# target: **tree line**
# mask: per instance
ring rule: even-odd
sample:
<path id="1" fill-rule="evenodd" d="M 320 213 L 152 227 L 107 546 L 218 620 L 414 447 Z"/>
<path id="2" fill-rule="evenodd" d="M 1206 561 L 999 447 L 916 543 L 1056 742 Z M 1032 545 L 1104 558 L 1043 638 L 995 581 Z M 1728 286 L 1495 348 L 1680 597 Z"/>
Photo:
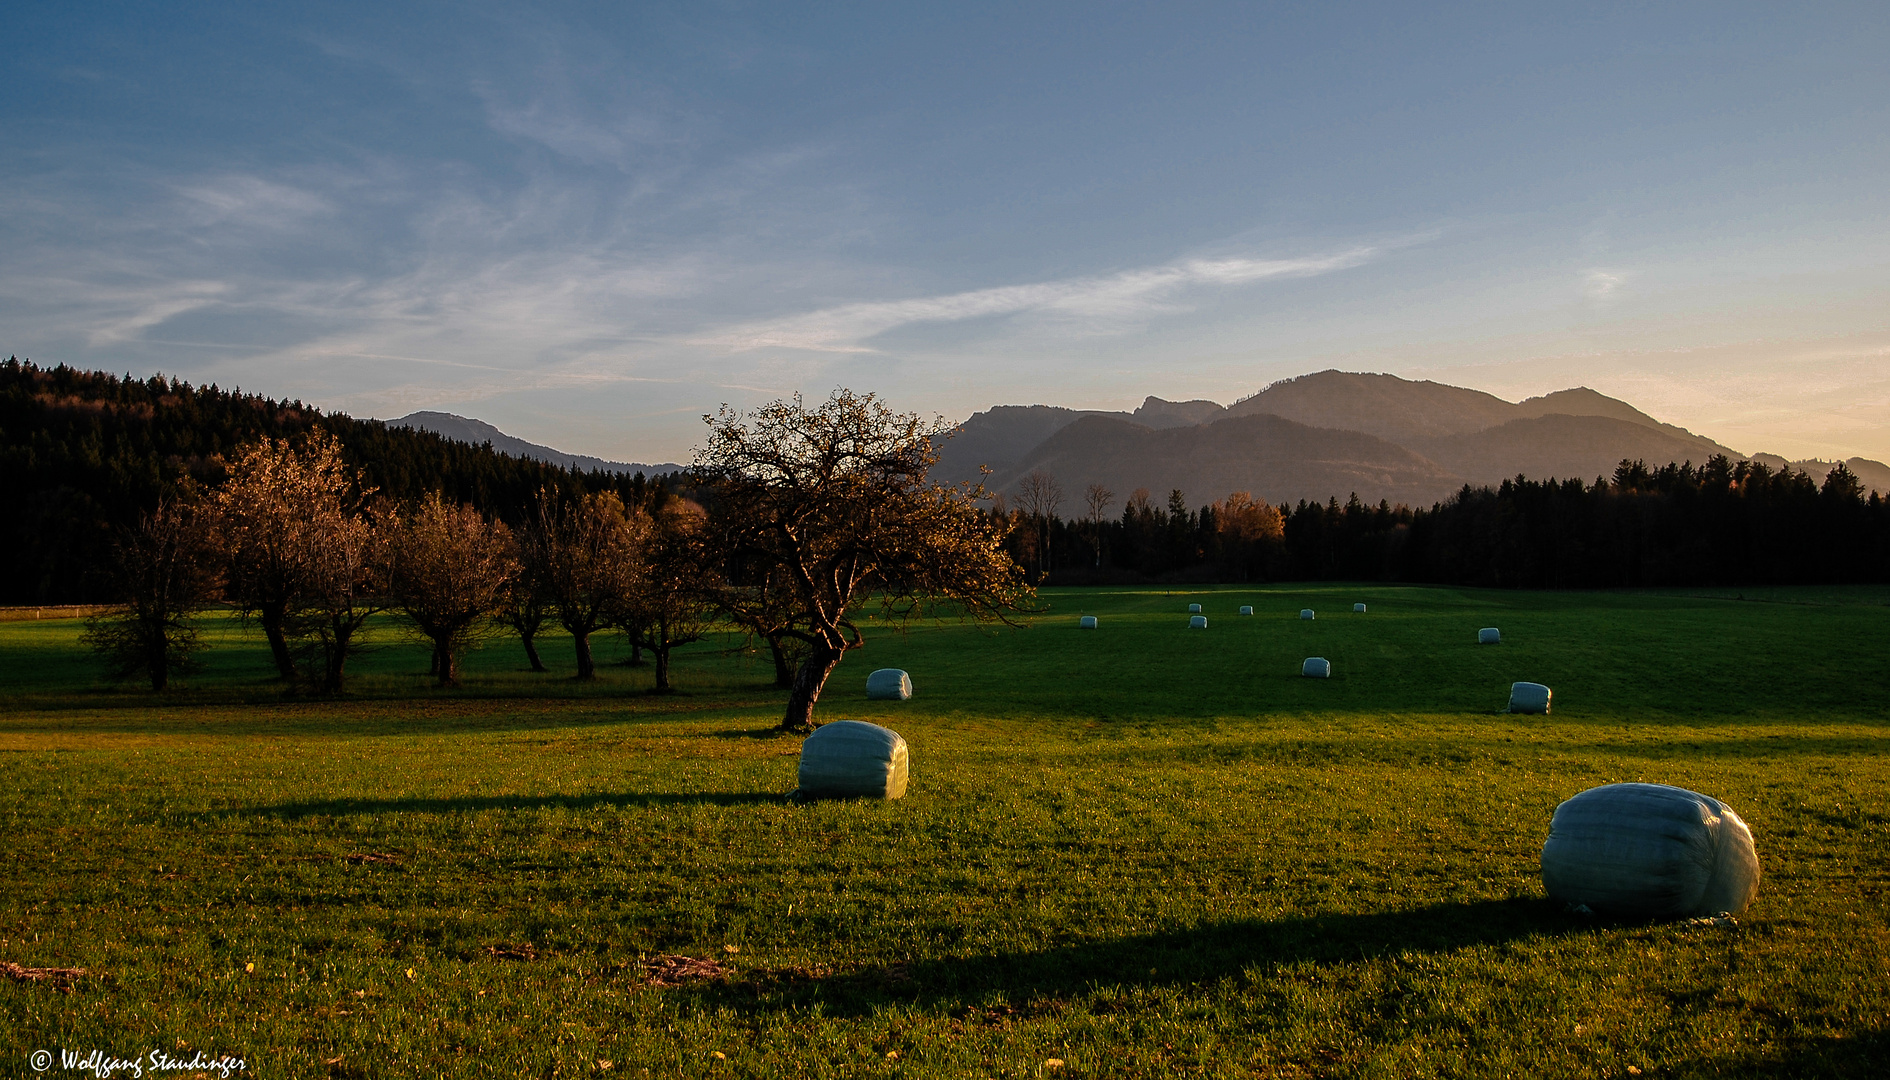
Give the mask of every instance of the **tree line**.
<path id="1" fill-rule="evenodd" d="M 976 487 L 937 485 L 926 480 L 942 425 L 891 411 L 873 397 L 842 390 L 811 409 L 798 398 L 767 405 L 745 416 L 726 408 L 710 418 L 688 496 L 661 483 L 631 485 L 632 502 L 613 489 L 540 486 L 507 519 L 437 488 L 403 499 L 381 490 L 365 468 L 350 462 L 341 437 L 319 425 L 294 438 L 264 437 L 222 457 L 212 483 L 185 474 L 131 525 L 118 527 L 103 566 L 115 606 L 89 620 L 83 639 L 122 677 L 142 677 L 159 693 L 192 667 L 205 644 L 194 615 L 213 603 L 226 603 L 261 630 L 278 678 L 325 695 L 344 691 L 350 662 L 386 615 L 431 646 L 431 673 L 442 687 L 458 686 L 463 655 L 486 637 L 505 631 L 516 637 L 533 671 L 545 671 L 537 640 L 554 623 L 570 634 L 579 679 L 595 678 L 594 636 L 618 631 L 654 665 L 654 693 L 672 690 L 671 654 L 725 620 L 767 646 L 788 699 L 782 727 L 806 730 L 824 684 L 846 653 L 866 644 L 857 620 L 868 606 L 897 621 L 941 613 L 981 621 L 1009 621 L 1032 597 Z"/>
<path id="2" fill-rule="evenodd" d="M 1011 555 L 1040 582 L 1375 580 L 1520 588 L 1807 584 L 1890 581 L 1890 504 L 1840 464 L 1822 478 L 1717 454 L 1704 464 L 1627 462 L 1595 481 L 1515 478 L 1494 487 L 1468 487 L 1428 508 L 1336 500 L 1272 506 L 1241 491 L 1194 509 L 1179 489 L 1157 502 L 1145 488 L 1130 494 L 1115 515 L 1116 493 L 1091 484 L 1078 515 L 1064 516 L 1065 495 L 1053 476 L 1039 472 L 1025 477 L 988 511 L 1006 526 Z"/>

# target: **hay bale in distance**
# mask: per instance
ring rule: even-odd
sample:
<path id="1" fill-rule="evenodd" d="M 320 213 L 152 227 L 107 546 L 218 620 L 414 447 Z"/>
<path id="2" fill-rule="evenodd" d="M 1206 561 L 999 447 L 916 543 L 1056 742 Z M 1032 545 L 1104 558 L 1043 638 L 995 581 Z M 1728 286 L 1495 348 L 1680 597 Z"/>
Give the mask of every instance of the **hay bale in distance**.
<path id="1" fill-rule="evenodd" d="M 1355 603 L 1352 609 L 1354 613 L 1367 613 L 1367 605 L 1364 603 Z"/>
<path id="2" fill-rule="evenodd" d="M 1098 621 L 1096 616 L 1082 616 L 1079 621 L 1079 628 L 1094 629 L 1098 628 Z"/>
<path id="3" fill-rule="evenodd" d="M 1716 799 L 1678 787 L 1644 783 L 1619 783 L 1588 789 L 1557 806 L 1540 859 L 1545 890 L 1553 898 L 1606 914 L 1632 918 L 1678 918 L 1743 912 L 1756 894 L 1761 873 L 1749 828 L 1732 809 Z"/>
<path id="4" fill-rule="evenodd" d="M 1309 608 L 1300 610 L 1299 617 L 1302 620 L 1309 621 L 1314 620 L 1315 616 L 1314 610 Z"/>
<path id="5" fill-rule="evenodd" d="M 1207 619 L 1204 615 L 1196 614 L 1190 617 L 1189 627 L 1193 629 L 1206 629 L 1208 624 Z"/>
<path id="6" fill-rule="evenodd" d="M 1500 643 L 1501 639 L 1500 629 L 1492 627 L 1488 627 L 1478 630 L 1478 644 L 1495 644 Z"/>
<path id="7" fill-rule="evenodd" d="M 1239 608 L 1239 614 L 1243 616 L 1252 616 L 1254 610 L 1251 605 L 1244 605 Z"/>
<path id="8" fill-rule="evenodd" d="M 1516 682 L 1512 684 L 1508 708 L 1509 712 L 1547 715 L 1550 711 L 1552 691 L 1546 685 L 1530 682 Z"/>
<path id="9" fill-rule="evenodd" d="M 1198 603 L 1192 603 L 1187 607 L 1190 614 L 1200 614 L 1203 610 L 1202 605 Z"/>
<path id="10" fill-rule="evenodd" d="M 907 700 L 912 697 L 913 689 L 909 675 L 903 669 L 877 669 L 869 675 L 867 682 L 867 696 L 869 700 Z"/>
<path id="11" fill-rule="evenodd" d="M 837 798 L 854 797 L 896 799 L 904 795 L 909 777 L 909 749 L 901 735 L 882 726 L 859 721 L 835 721 L 821 726 L 803 742 L 798 771 L 799 794 L 812 798 Z"/>
<path id="12" fill-rule="evenodd" d="M 1303 660 L 1301 676 L 1315 678 L 1331 678 L 1331 664 L 1326 658 L 1318 657 L 1313 657 Z"/>

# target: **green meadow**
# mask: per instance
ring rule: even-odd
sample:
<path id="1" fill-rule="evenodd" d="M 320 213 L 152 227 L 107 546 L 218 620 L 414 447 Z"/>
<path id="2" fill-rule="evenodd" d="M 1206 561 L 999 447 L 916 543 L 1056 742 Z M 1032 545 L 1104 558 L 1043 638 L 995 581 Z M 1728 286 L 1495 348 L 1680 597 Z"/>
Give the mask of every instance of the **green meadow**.
<path id="1" fill-rule="evenodd" d="M 209 618 L 205 669 L 162 698 L 101 680 L 72 620 L 0 622 L 0 963 L 86 970 L 78 979 L 0 980 L 0 1075 L 78 1076 L 57 1055 L 233 1054 L 260 1077 L 1866 1076 L 1890 1058 L 1890 588 L 1567 594 L 1334 585 L 1156 590 L 1046 589 L 1029 628 L 989 631 L 950 622 L 875 629 L 830 682 L 817 716 L 888 724 L 911 744 L 912 786 L 900 801 L 790 803 L 800 739 L 771 733 L 783 704 L 768 662 L 727 634 L 678 653 L 675 696 L 649 696 L 649 669 L 621 666 L 607 644 L 596 684 L 574 683 L 567 639 L 544 643 L 551 674 L 530 674 L 515 640 L 496 638 L 469 659 L 464 689 L 432 690 L 423 649 L 387 625 L 341 700 L 298 698 L 269 680 L 262 641 L 226 617 Z M 1734 924 L 1618 923 L 1570 913 L 1543 895 L 1536 859 L 1555 805 L 1586 787 L 1629 779 L 1675 784 L 1725 799 L 1752 826 L 1765 875 L 1755 905 Z M 917 696 L 904 704 L 864 700 L 866 673 L 887 665 L 911 672 Z M 1502 713 L 1515 680 L 1554 687 L 1550 717 Z M 720 974 L 688 981 L 652 977 L 674 955 L 715 962 Z M 1306 656 L 1332 660 L 1330 681 L 1298 677 Z M 1209 628 L 1188 630 L 1187 603 L 1203 603 Z M 1480 626 L 1501 627 L 1502 645 L 1475 645 Z"/>

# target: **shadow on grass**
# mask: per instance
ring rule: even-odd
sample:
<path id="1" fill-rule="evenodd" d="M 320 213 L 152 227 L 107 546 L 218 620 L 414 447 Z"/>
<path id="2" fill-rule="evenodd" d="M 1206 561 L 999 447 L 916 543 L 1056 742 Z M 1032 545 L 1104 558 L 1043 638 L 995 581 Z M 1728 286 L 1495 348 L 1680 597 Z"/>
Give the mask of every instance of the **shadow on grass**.
<path id="1" fill-rule="evenodd" d="M 343 816 L 400 813 L 431 814 L 475 813 L 498 810 L 590 809 L 605 808 L 632 809 L 698 805 L 727 807 L 770 803 L 787 805 L 786 793 L 746 792 L 706 792 L 698 793 L 609 793 L 533 796 L 508 795 L 399 799 L 338 799 L 234 809 L 222 812 L 227 816 L 249 816 L 294 819 L 316 816 Z"/>
<path id="2" fill-rule="evenodd" d="M 819 1005 L 827 1015 L 860 1015 L 894 999 L 936 1009 L 987 1007 L 993 1002 L 1063 999 L 1107 988 L 1197 985 L 1305 964 L 1328 964 L 1411 954 L 1441 954 L 1535 937 L 1581 932 L 1595 926 L 1594 920 L 1568 914 L 1560 903 L 1538 898 L 1513 898 L 1371 914 L 1336 914 L 1268 922 L 1251 920 L 1024 952 L 1006 953 L 839 972 L 802 969 L 762 970 L 738 981 L 695 989 L 709 1004 L 760 1012 Z"/>
<path id="3" fill-rule="evenodd" d="M 1875 1077 L 1884 1075 L 1886 1062 L 1890 1062 L 1890 1032 L 1872 1031 L 1860 1035 L 1787 1038 L 1784 1042 L 1786 1049 L 1775 1056 L 1729 1061 L 1711 1058 L 1675 1064 L 1661 1071 L 1674 1075 L 1705 1075 L 1731 1077 L 1788 1078 L 1795 1080 L 1829 1077 Z"/>

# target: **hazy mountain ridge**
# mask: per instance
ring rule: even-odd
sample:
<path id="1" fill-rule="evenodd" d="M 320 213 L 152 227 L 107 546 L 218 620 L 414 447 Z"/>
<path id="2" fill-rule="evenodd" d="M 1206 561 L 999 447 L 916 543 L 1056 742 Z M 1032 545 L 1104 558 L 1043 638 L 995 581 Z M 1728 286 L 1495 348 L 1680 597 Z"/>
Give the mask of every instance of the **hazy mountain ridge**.
<path id="1" fill-rule="evenodd" d="M 582 471 L 597 470 L 630 474 L 641 473 L 651 476 L 681 471 L 684 467 L 675 463 L 647 464 L 617 462 L 586 455 L 571 454 L 512 436 L 484 421 L 436 411 L 419 411 L 385 422 L 388 427 L 406 427 L 434 433 L 450 439 L 476 445 L 489 443 L 495 451 L 519 458 L 527 458 Z"/>
<path id="2" fill-rule="evenodd" d="M 991 466 L 991 489 L 1005 492 L 1034 468 L 1055 475 L 1071 505 L 1091 483 L 1101 483 L 1121 499 L 1140 486 L 1161 497 L 1178 487 L 1197 505 L 1241 489 L 1276 502 L 1349 497 L 1424 505 L 1444 498 L 1464 485 L 1493 485 L 1519 474 L 1540 480 L 1606 477 L 1622 459 L 1701 463 L 1718 453 L 1740 461 L 1749 456 L 1583 386 L 1512 403 L 1481 391 L 1381 374 L 1326 371 L 1280 381 L 1226 408 L 1209 401 L 1171 402 L 1151 396 L 1134 413 L 1004 405 L 975 414 L 943 448 L 935 475 L 948 481 L 977 480 L 979 464 Z M 1890 465 L 1855 457 L 1845 463 L 1871 489 L 1890 494 Z M 1232 420 L 1269 416 L 1292 426 L 1223 427 Z M 1833 463 L 1809 461 L 1789 463 L 1821 480 Z M 1753 454 L 1776 469 L 1788 464 L 1781 458 Z"/>

